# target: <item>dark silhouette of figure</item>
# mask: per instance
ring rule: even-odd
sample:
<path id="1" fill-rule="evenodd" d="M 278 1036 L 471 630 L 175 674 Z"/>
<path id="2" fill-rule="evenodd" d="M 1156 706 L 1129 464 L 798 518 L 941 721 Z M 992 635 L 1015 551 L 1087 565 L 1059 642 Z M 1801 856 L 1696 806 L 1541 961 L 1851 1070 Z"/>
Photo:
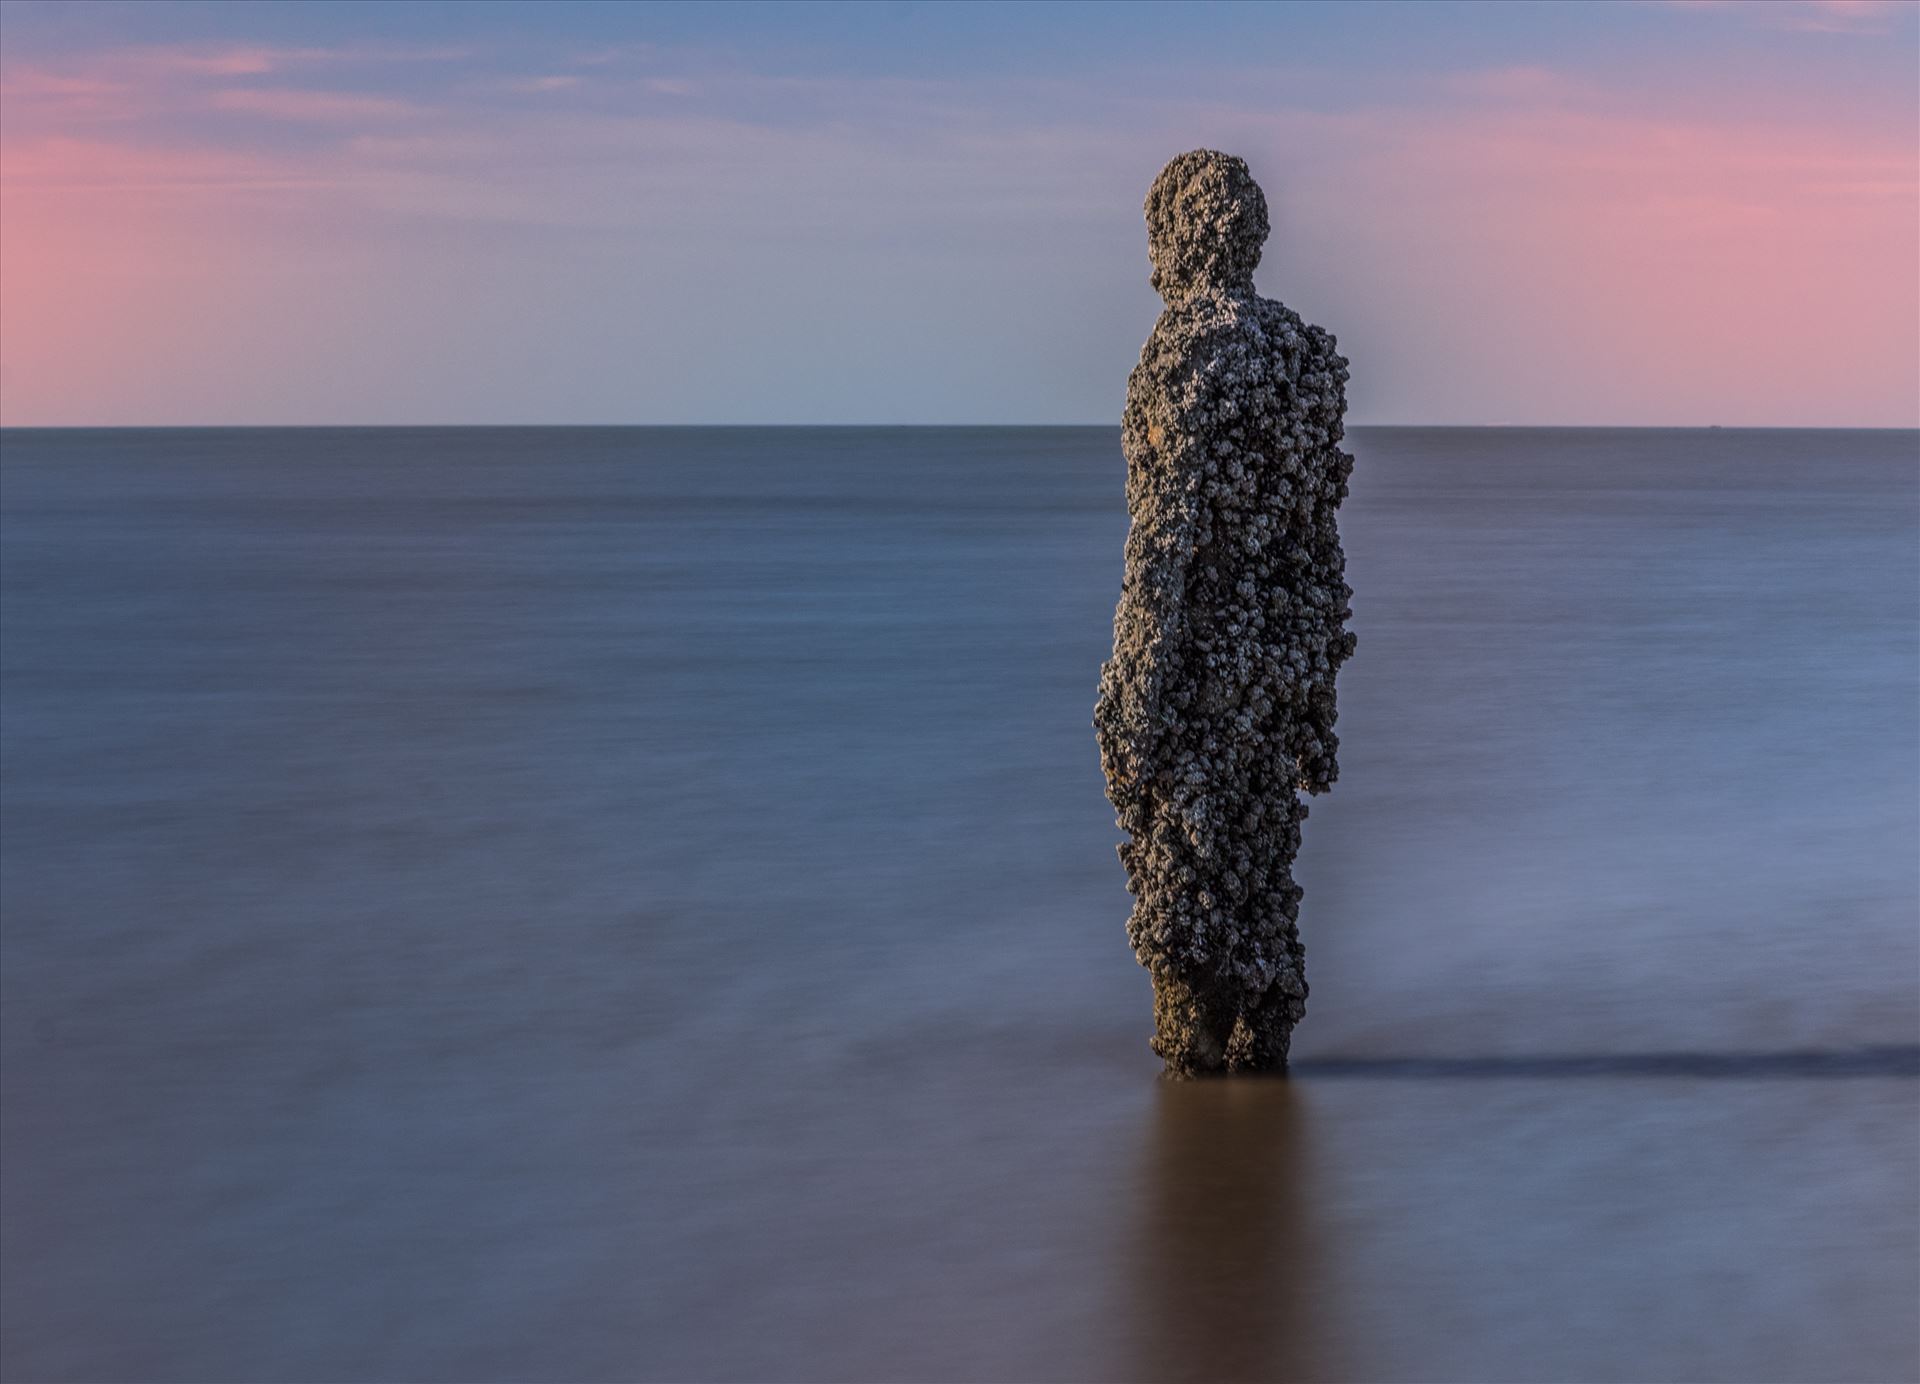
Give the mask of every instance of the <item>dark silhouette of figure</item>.
<path id="1" fill-rule="evenodd" d="M 1345 495 L 1353 458 L 1341 450 L 1347 369 L 1332 336 L 1254 290 L 1252 279 L 1269 227 L 1265 198 L 1241 159 L 1205 149 L 1175 157 L 1157 178 L 1145 203 L 1153 283 L 1167 303 L 1130 378 L 1123 432 L 1131 526 L 1112 657 L 1103 668 L 1095 721 L 1110 798 L 1129 840 L 1119 848 L 1134 899 L 1128 937 L 1154 980 L 1157 1052 L 1175 1073 L 1282 1068 L 1308 994 L 1297 921 L 1301 892 L 1290 873 L 1307 810 L 1299 792 L 1322 793 L 1336 780 L 1335 674 L 1354 646 L 1335 512 Z"/>

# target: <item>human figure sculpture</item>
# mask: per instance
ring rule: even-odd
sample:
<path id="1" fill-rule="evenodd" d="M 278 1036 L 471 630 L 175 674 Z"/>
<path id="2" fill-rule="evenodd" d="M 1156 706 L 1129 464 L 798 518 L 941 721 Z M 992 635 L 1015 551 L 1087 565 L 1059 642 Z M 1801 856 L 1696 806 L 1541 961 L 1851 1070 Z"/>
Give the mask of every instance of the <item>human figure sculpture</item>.
<path id="1" fill-rule="evenodd" d="M 1254 290 L 1252 276 L 1270 227 L 1264 196 L 1241 159 L 1203 149 L 1173 158 L 1154 182 L 1145 206 L 1153 284 L 1166 304 L 1130 377 L 1122 431 L 1131 522 L 1112 658 L 1103 666 L 1095 722 L 1110 799 L 1129 840 L 1118 847 L 1134 902 L 1127 934 L 1155 990 L 1155 1049 L 1173 1073 L 1282 1069 L 1308 993 L 1297 923 L 1301 891 L 1291 876 L 1307 808 L 1299 793 L 1324 793 L 1336 779 L 1335 674 L 1355 647 L 1336 514 L 1353 462 L 1341 448 L 1347 367 L 1331 335 Z"/>

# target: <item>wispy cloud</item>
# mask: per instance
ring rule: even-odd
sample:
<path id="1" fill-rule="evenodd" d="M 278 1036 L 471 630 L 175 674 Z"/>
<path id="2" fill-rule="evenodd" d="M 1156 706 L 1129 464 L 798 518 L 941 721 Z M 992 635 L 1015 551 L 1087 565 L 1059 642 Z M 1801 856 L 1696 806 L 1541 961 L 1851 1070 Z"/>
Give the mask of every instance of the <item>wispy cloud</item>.
<path id="1" fill-rule="evenodd" d="M 68 98 L 86 98 L 113 95 L 126 90 L 128 83 L 99 76 L 72 75 L 33 68 L 13 68 L 6 73 L 5 82 L 7 93 L 14 96 Z"/>
<path id="2" fill-rule="evenodd" d="M 383 122 L 411 119 L 422 109 L 414 103 L 396 98 L 354 92 L 271 88 L 227 88 L 211 94 L 207 103 L 216 110 L 248 113 L 281 121 L 328 124 Z"/>
<path id="3" fill-rule="evenodd" d="M 230 43 L 226 44 L 163 44 L 108 48 L 68 60 L 81 70 L 115 75 L 123 79 L 135 76 L 232 77 L 255 77 L 318 66 L 369 63 L 409 63 L 454 61 L 471 54 L 471 49 L 446 45 L 405 47 L 371 45 L 325 46 L 288 46 Z"/>
<path id="4" fill-rule="evenodd" d="M 1903 8 L 1913 8 L 1909 0 L 1663 0 L 1671 8 L 1713 12 L 1768 27 L 1787 31 L 1849 35 L 1878 35 L 1890 32 L 1894 21 Z"/>
<path id="5" fill-rule="evenodd" d="M 574 65 L 586 67 L 603 67 L 654 59 L 660 51 L 656 45 L 641 43 L 610 45 L 574 53 L 570 60 Z"/>
<path id="6" fill-rule="evenodd" d="M 346 45 L 326 47 L 300 47 L 242 44 L 201 46 L 159 45 L 104 50 L 92 60 L 103 66 L 207 76 L 256 76 L 314 66 L 360 64 L 404 64 L 456 62 L 471 56 L 474 50 L 462 45 L 399 46 L 387 45 Z"/>
<path id="7" fill-rule="evenodd" d="M 0 134 L 10 146 L 37 136 L 122 127 L 136 127 L 138 142 L 149 146 L 208 113 L 288 125 L 360 125 L 411 120 L 421 114 L 421 103 L 380 84 L 381 71 L 395 65 L 456 63 L 468 50 L 449 47 L 299 47 L 229 44 L 122 47 L 69 56 L 57 64 L 0 62 L 0 97 L 6 108 L 6 128 Z M 284 85 L 289 79 L 325 74 L 331 79 L 326 86 Z"/>
<path id="8" fill-rule="evenodd" d="M 541 94 L 575 89 L 584 85 L 586 79 L 577 74 L 550 74 L 510 79 L 503 84 L 507 90 L 523 94 Z"/>
<path id="9" fill-rule="evenodd" d="M 101 55 L 99 63 L 110 70 L 115 68 L 157 74 L 173 73 L 194 76 L 258 76 L 282 70 L 291 64 L 324 60 L 330 55 L 324 50 L 235 46 L 205 49 L 174 47 L 157 47 L 111 52 Z"/>
<path id="10" fill-rule="evenodd" d="M 1472 69 L 1447 75 L 1436 84 L 1442 92 L 1470 100 L 1510 104 L 1558 104 L 1603 98 L 1607 93 L 1599 83 L 1561 70 L 1540 66 L 1516 65 L 1494 68 Z"/>
<path id="11" fill-rule="evenodd" d="M 6 147 L 3 178 L 0 183 L 15 193 L 115 193 L 132 197 L 155 192 L 177 193 L 218 189 L 285 192 L 336 186 L 340 180 L 337 172 L 323 170 L 311 161 L 278 154 L 253 154 L 203 145 L 138 145 L 122 141 L 56 137 L 11 143 Z"/>

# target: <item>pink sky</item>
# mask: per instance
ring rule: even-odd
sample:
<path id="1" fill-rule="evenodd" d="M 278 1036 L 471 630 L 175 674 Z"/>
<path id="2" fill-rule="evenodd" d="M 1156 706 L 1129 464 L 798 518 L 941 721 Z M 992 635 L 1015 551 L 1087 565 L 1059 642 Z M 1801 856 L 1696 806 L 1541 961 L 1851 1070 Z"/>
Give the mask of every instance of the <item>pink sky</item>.
<path id="1" fill-rule="evenodd" d="M 1919 59 L 1908 9 L 1784 6 L 1756 43 L 1824 45 L 1799 80 L 1743 56 L 1675 80 L 1660 60 L 1449 63 L 1333 91 L 1325 68 L 1239 50 L 1155 88 L 1120 71 L 895 73 L 877 56 L 857 71 L 781 72 L 692 44 L 528 51 L 500 41 L 280 45 L 233 39 L 100 46 L 10 44 L 0 81 L 0 414 L 7 424 L 427 422 L 1113 422 L 1132 358 L 1153 317 L 1138 204 L 1158 164 L 1180 149 L 1210 144 L 1247 156 L 1277 212 L 1260 287 L 1335 330 L 1353 362 L 1357 422 L 1920 426 L 1920 153 L 1912 82 L 1887 79 L 1887 46 Z M 1697 45 L 1746 22 L 1708 7 L 1653 7 Z"/>

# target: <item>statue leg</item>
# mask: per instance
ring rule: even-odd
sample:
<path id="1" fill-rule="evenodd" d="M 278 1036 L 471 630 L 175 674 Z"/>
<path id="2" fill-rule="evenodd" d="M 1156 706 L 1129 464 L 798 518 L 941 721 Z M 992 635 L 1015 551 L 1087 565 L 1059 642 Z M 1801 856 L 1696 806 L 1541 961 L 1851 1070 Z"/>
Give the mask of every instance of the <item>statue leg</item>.
<path id="1" fill-rule="evenodd" d="M 1230 980 L 1208 975 L 1192 976 L 1168 967 L 1156 967 L 1153 971 L 1156 1029 L 1151 1045 L 1173 1075 L 1190 1076 L 1223 1071 L 1282 1071 L 1286 1067 L 1292 1029 L 1304 1014 L 1305 1005 L 1300 984 L 1274 984 L 1263 993 L 1249 993 Z"/>
<path id="2" fill-rule="evenodd" d="M 1155 996 L 1155 1032 L 1151 1048 L 1164 1060 L 1170 1073 L 1186 1076 L 1226 1069 L 1229 1045 L 1239 1016 L 1239 994 L 1213 976 L 1193 976 L 1172 967 L 1155 966 L 1152 971 Z"/>
<path id="3" fill-rule="evenodd" d="M 1137 900 L 1128 935 L 1152 975 L 1155 994 L 1155 1034 L 1151 1045 L 1173 1075 L 1285 1070 L 1293 1027 L 1304 1015 L 1307 990 L 1296 926 L 1301 893 L 1290 873 L 1306 809 L 1288 785 L 1280 802 L 1262 814 L 1233 799 L 1196 804 L 1186 795 L 1174 795 L 1157 805 L 1150 839 L 1121 848 Z M 1197 850 L 1191 836 L 1194 818 L 1216 824 L 1216 833 L 1235 843 L 1237 858 L 1264 857 L 1270 864 L 1249 879 L 1223 865 L 1219 849 Z M 1210 909 L 1212 956 L 1201 960 L 1165 941 L 1182 939 Z M 1241 839 L 1228 834 L 1231 824 L 1252 822 Z M 1243 961 L 1237 965 L 1222 959 L 1223 950 Z"/>
<path id="4" fill-rule="evenodd" d="M 1292 1028 L 1304 1015 L 1304 998 L 1287 992 L 1286 987 L 1276 983 L 1263 994 L 1255 997 L 1241 1009 L 1227 1046 L 1226 1064 L 1229 1071 L 1281 1071 L 1287 1066 Z"/>

